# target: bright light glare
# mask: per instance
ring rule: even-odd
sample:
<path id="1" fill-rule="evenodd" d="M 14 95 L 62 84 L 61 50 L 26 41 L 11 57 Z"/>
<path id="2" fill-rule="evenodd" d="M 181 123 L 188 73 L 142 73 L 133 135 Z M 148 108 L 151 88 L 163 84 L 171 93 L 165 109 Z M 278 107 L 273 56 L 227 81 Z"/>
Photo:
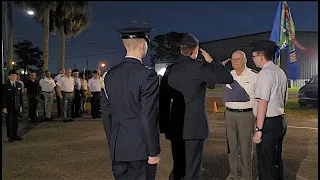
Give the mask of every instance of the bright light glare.
<path id="1" fill-rule="evenodd" d="M 158 73 L 159 75 L 163 76 L 166 70 L 166 68 L 161 68 L 163 69 L 160 69 Z"/>
<path id="2" fill-rule="evenodd" d="M 107 64 L 103 63 L 102 62 L 101 67 L 105 67 L 106 65 Z"/>
<path id="3" fill-rule="evenodd" d="M 24 70 L 22 70 L 21 73 L 24 74 L 28 74 L 27 70 L 25 73 Z"/>
<path id="4" fill-rule="evenodd" d="M 30 16 L 34 15 L 34 11 L 30 10 L 27 11 L 28 15 L 32 15 Z"/>

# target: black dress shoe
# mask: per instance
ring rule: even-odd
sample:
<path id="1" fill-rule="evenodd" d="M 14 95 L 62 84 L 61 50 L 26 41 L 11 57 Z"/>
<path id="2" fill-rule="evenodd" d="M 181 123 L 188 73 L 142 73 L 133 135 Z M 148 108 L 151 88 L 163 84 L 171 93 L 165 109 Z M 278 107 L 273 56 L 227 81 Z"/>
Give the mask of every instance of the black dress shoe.
<path id="1" fill-rule="evenodd" d="M 14 139 L 12 140 L 17 141 L 21 141 L 23 139 L 20 137 L 16 136 L 12 138 Z"/>
<path id="2" fill-rule="evenodd" d="M 12 138 L 8 138 L 8 142 L 13 142 L 15 140 Z"/>
<path id="3" fill-rule="evenodd" d="M 74 120 L 73 119 L 69 119 L 68 122 L 73 122 Z"/>
<path id="4" fill-rule="evenodd" d="M 64 123 L 69 121 L 67 120 L 63 120 Z"/>
<path id="5" fill-rule="evenodd" d="M 101 118 L 100 114 L 99 116 L 98 114 L 97 118 Z"/>

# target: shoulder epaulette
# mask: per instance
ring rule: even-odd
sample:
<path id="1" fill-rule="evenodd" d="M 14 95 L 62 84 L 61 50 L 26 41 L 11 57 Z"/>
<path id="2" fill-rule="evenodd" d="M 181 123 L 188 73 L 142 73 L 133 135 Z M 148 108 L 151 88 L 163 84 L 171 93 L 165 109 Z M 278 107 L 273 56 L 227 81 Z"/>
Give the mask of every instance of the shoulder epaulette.
<path id="1" fill-rule="evenodd" d="M 149 66 L 145 66 L 148 70 L 152 70 L 153 68 Z"/>
<path id="2" fill-rule="evenodd" d="M 257 74 L 258 74 L 258 71 L 257 71 L 253 69 L 251 69 L 251 71 Z"/>

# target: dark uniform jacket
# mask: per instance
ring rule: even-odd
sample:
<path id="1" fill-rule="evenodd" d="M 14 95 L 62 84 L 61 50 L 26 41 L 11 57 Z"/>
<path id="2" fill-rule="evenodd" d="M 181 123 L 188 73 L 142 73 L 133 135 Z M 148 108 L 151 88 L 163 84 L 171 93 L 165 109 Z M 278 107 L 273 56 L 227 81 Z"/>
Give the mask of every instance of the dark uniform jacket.
<path id="1" fill-rule="evenodd" d="M 40 87 L 38 79 L 37 81 L 36 79 L 33 83 L 33 81 L 29 79 L 26 84 L 25 87 L 27 90 L 27 94 L 29 98 L 30 98 L 34 97 L 32 98 L 39 96 L 41 91 L 41 87 Z"/>
<path id="2" fill-rule="evenodd" d="M 108 95 L 103 95 L 101 104 L 102 108 L 103 121 L 109 145 L 111 160 L 120 161 L 128 161 L 147 160 L 149 156 L 156 156 L 160 153 L 158 116 L 158 98 L 159 84 L 156 72 L 143 66 L 139 60 L 132 58 L 126 58 L 123 62 L 110 69 L 106 75 L 104 80 L 105 84 L 105 93 Z"/>
<path id="3" fill-rule="evenodd" d="M 181 57 L 180 61 L 169 66 L 168 67 L 160 84 L 160 93 L 159 102 L 160 100 L 159 113 L 160 131 L 165 134 L 167 139 L 179 139 L 183 138 L 184 140 L 195 139 L 205 139 L 208 137 L 209 133 L 207 114 L 205 106 L 206 91 L 207 83 L 218 84 L 233 83 L 233 78 L 229 71 L 218 61 L 213 61 L 212 63 L 208 63 L 205 61 L 199 62 L 201 61 L 194 60 L 189 57 Z"/>
<path id="4" fill-rule="evenodd" d="M 16 80 L 15 84 L 15 88 L 10 82 L 11 81 L 7 81 L 3 86 L 2 102 L 2 106 L 3 108 L 7 108 L 7 111 L 11 111 L 12 112 L 15 110 L 20 110 L 20 106 L 24 105 L 23 104 L 23 103 L 22 84 L 17 82 Z"/>

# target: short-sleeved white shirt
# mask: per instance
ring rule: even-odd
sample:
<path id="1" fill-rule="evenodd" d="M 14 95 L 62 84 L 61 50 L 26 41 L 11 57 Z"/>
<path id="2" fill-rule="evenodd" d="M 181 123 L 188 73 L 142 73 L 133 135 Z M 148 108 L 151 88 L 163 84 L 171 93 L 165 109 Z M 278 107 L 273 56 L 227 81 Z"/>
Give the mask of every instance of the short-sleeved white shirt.
<path id="1" fill-rule="evenodd" d="M 283 70 L 272 62 L 273 61 L 269 61 L 263 66 L 258 75 L 258 77 L 255 90 L 255 97 L 253 111 L 254 116 L 257 116 L 257 110 L 259 99 L 263 99 L 267 101 L 268 101 L 268 105 L 266 115 L 266 117 L 271 117 L 278 116 L 284 114 L 285 98 L 286 100 L 288 96 L 287 87 L 287 77 Z"/>
<path id="2" fill-rule="evenodd" d="M 68 92 L 73 92 L 74 90 L 74 88 L 75 82 L 73 77 L 69 77 L 69 78 L 66 76 L 62 76 L 64 77 L 61 77 L 58 81 L 56 85 L 58 85 L 60 87 L 61 91 Z"/>
<path id="3" fill-rule="evenodd" d="M 242 73 L 238 76 L 235 71 L 236 70 L 233 70 L 230 72 L 234 79 L 235 80 L 239 83 L 241 87 L 243 87 L 245 91 L 246 91 L 250 98 L 250 101 L 246 102 L 227 102 L 226 101 L 225 106 L 232 109 L 244 109 L 253 108 L 254 96 L 254 92 L 255 86 L 257 79 L 258 75 L 255 71 L 251 69 L 246 67 Z"/>
<path id="4" fill-rule="evenodd" d="M 48 92 L 52 92 L 54 88 L 56 85 L 56 84 L 52 78 L 48 79 L 49 78 L 45 77 L 41 79 L 39 83 L 40 87 L 41 87 L 42 91 Z"/>
<path id="5" fill-rule="evenodd" d="M 59 74 L 54 77 L 54 81 L 57 82 L 60 78 L 64 76 L 65 75 Z"/>
<path id="6" fill-rule="evenodd" d="M 92 78 L 88 80 L 88 86 L 91 92 L 101 92 L 101 81 L 98 77 L 98 79 L 96 79 L 92 77 Z"/>

